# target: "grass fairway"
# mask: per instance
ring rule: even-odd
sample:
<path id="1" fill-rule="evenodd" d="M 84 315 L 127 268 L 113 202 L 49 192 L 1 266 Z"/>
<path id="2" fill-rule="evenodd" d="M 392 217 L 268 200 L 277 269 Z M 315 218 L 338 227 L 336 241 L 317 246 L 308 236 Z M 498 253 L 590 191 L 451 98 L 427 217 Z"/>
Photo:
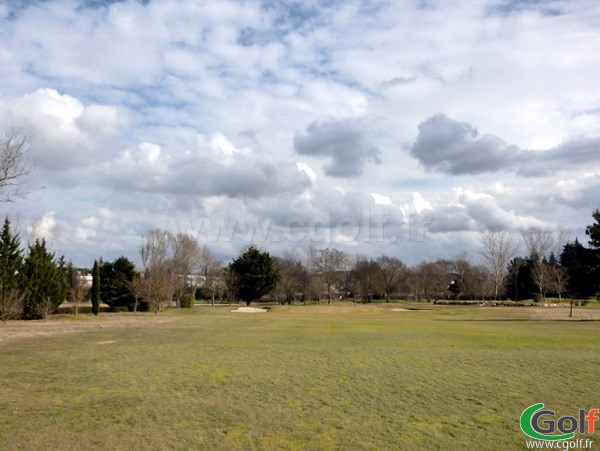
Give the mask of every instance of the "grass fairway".
<path id="1" fill-rule="evenodd" d="M 351 449 L 499 449 L 525 449 L 525 438 L 517 425 L 522 410 L 540 401 L 559 415 L 576 415 L 579 408 L 598 407 L 600 388 L 600 321 L 562 321 L 543 319 L 543 309 L 460 307 L 438 307 L 432 311 L 391 311 L 399 305 L 348 305 L 275 307 L 267 314 L 231 313 L 227 307 L 196 307 L 190 310 L 174 310 L 159 314 L 127 314 L 54 318 L 46 322 L 0 324 L 0 449 Z M 597 310 L 581 310 L 590 318 L 600 319 Z M 568 311 L 560 310 L 560 318 L 566 318 Z"/>

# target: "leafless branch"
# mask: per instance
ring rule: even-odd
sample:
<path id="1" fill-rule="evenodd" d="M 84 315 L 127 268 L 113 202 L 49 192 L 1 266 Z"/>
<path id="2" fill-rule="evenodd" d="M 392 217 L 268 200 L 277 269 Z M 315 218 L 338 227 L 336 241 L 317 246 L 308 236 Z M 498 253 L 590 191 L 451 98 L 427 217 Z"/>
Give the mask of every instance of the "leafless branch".
<path id="1" fill-rule="evenodd" d="M 12 202 L 16 198 L 24 196 L 23 189 L 27 176 L 33 171 L 34 167 L 32 163 L 28 160 L 26 155 L 27 145 L 30 140 L 30 136 L 15 128 L 11 128 L 8 132 L 0 136 L 0 202 Z"/>

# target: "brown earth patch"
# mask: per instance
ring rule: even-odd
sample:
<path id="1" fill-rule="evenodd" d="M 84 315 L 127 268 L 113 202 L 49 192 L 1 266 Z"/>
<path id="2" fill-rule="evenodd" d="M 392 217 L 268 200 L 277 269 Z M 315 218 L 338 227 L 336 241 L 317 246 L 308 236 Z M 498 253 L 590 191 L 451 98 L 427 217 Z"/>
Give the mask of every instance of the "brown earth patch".
<path id="1" fill-rule="evenodd" d="M 168 322 L 166 318 L 155 319 L 154 315 L 142 314 L 123 315 L 117 314 L 102 314 L 98 316 L 86 315 L 71 316 L 61 315 L 56 315 L 51 317 L 46 320 L 14 321 L 0 322 L 0 345 L 15 340 L 46 336 L 74 333 L 96 329 L 127 327 L 138 324 L 148 324 L 150 320 L 156 322 Z"/>

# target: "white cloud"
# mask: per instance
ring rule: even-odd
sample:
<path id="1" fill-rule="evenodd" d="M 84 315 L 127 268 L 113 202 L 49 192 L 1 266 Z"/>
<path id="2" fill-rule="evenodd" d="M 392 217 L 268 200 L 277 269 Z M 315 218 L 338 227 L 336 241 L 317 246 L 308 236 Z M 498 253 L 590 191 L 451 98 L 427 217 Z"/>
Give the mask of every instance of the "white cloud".
<path id="1" fill-rule="evenodd" d="M 316 182 L 317 176 L 315 172 L 308 164 L 301 162 L 296 162 L 296 166 L 298 170 L 304 172 L 314 184 L 315 180 Z"/>
<path id="2" fill-rule="evenodd" d="M 72 167 L 83 166 L 96 160 L 111 151 L 104 146 L 111 146 L 119 131 L 118 114 L 115 107 L 93 104 L 86 107 L 77 99 L 67 94 L 61 94 L 55 89 L 46 88 L 18 97 L 0 99 L 0 119 L 2 123 L 18 127 L 31 136 L 31 158 L 36 165 L 46 169 L 58 171 Z"/>
<path id="3" fill-rule="evenodd" d="M 38 239 L 43 239 L 49 242 L 53 241 L 56 236 L 57 230 L 57 223 L 55 218 L 56 212 L 52 211 L 48 211 L 41 217 L 33 219 L 31 225 L 27 226 L 27 232 L 31 241 Z"/>
<path id="4" fill-rule="evenodd" d="M 418 192 L 413 192 L 412 197 L 413 201 L 412 202 L 412 206 L 414 210 L 417 213 L 421 213 L 425 210 L 432 210 L 432 208 L 430 202 L 424 199 L 422 195 Z"/>
<path id="5" fill-rule="evenodd" d="M 393 203 L 391 199 L 388 196 L 382 195 L 378 193 L 370 193 L 373 198 L 373 199 L 377 205 L 392 205 Z"/>

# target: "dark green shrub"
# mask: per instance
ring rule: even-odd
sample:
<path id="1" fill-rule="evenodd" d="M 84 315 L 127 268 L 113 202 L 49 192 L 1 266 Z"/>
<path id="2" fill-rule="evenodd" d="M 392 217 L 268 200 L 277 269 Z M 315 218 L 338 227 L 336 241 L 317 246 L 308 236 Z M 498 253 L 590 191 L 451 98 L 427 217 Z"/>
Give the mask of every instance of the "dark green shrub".
<path id="1" fill-rule="evenodd" d="M 194 294 L 189 294 L 191 295 L 185 295 L 180 298 L 180 304 L 182 308 L 192 308 L 195 302 L 195 298 Z"/>

